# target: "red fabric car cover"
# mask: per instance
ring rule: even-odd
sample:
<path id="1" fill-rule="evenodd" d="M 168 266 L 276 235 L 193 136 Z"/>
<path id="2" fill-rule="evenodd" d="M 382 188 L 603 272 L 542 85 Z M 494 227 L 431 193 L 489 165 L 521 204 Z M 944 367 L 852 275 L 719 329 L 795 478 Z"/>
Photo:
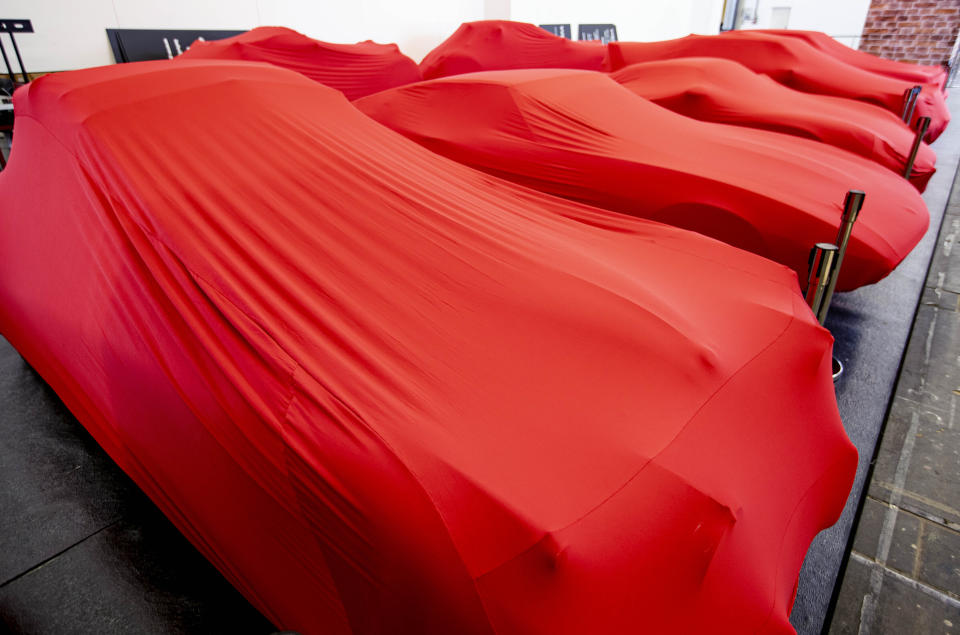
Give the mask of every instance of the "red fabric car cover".
<path id="1" fill-rule="evenodd" d="M 282 27 L 260 27 L 224 40 L 195 42 L 178 59 L 211 59 L 260 61 L 296 71 L 318 82 L 341 91 L 351 100 L 397 86 L 421 80 L 419 68 L 413 60 L 401 53 L 396 44 L 381 44 L 369 41 L 352 44 L 336 44 L 311 39 L 291 29 Z"/>
<path id="2" fill-rule="evenodd" d="M 746 31 L 738 31 L 720 36 L 693 35 L 673 40 L 654 42 L 611 42 L 608 46 L 607 70 L 618 70 L 630 64 L 683 57 L 719 57 L 736 61 L 785 85 L 804 92 L 850 98 L 878 105 L 901 117 L 903 111 L 904 95 L 914 84 L 869 72 L 840 61 L 799 39 L 774 36 Z M 950 118 L 942 92 L 928 85 L 923 88 L 917 101 L 911 125 L 913 129 L 919 116 L 930 116 L 931 122 L 926 139 L 933 142 L 945 128 Z"/>
<path id="3" fill-rule="evenodd" d="M 606 49 L 599 41 L 573 41 L 553 34 L 533 24 L 498 20 L 489 20 L 464 23 L 448 38 L 424 57 L 420 64 L 423 77 L 427 79 L 478 71 L 523 68 L 571 68 L 601 71 Z"/>
<path id="4" fill-rule="evenodd" d="M 868 193 L 840 274 L 838 288 L 846 290 L 881 280 L 905 257 L 924 234 L 930 218 L 920 194 L 901 177 L 872 162 L 824 144 L 777 133 L 696 121 L 665 109 L 639 97 L 600 72 L 542 69 L 475 73 L 400 87 L 354 102 L 363 112 L 439 153 L 472 166 L 552 194 L 698 231 L 790 266 L 803 278 L 810 248 L 818 242 L 835 240 L 845 192 L 858 188 Z"/>
<path id="5" fill-rule="evenodd" d="M 822 32 L 799 30 L 765 30 L 755 31 L 770 35 L 798 38 L 841 61 L 865 70 L 916 84 L 932 84 L 939 88 L 943 88 L 948 76 L 947 69 L 942 66 L 922 65 L 896 61 L 851 48 Z"/>
<path id="6" fill-rule="evenodd" d="M 708 57 L 678 59 L 634 64 L 612 74 L 612 78 L 638 95 L 675 112 L 704 121 L 733 124 L 781 132 L 812 139 L 850 151 L 875 161 L 902 176 L 917 134 L 907 128 L 902 120 L 885 109 L 859 101 L 830 96 L 805 93 L 788 88 L 733 61 Z M 936 155 L 928 145 L 922 143 L 912 170 L 911 182 L 922 192 L 935 171 Z"/>
<path id="7" fill-rule="evenodd" d="M 792 632 L 787 617 L 801 561 L 813 535 L 836 520 L 851 485 L 857 456 L 839 421 L 831 378 L 831 337 L 811 316 L 788 269 L 696 234 L 583 206 L 509 184 L 435 155 L 363 116 L 338 93 L 289 71 L 264 65 L 181 61 L 132 64 L 43 76 L 16 93 L 16 141 L 9 167 L 0 174 L 0 328 L 112 456 L 234 584 L 280 627 L 311 633 L 458 633 Z M 250 129 L 269 130 L 271 142 L 248 151 Z"/>

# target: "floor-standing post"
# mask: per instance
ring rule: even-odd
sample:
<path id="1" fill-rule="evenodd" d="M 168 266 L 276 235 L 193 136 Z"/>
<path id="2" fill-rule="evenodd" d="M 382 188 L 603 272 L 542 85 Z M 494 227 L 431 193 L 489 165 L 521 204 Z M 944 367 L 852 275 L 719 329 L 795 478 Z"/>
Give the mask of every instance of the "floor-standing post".
<path id="1" fill-rule="evenodd" d="M 818 316 L 829 285 L 832 272 L 835 266 L 838 247 L 831 243 L 818 243 L 811 249 L 808 272 L 808 277 L 805 295 L 805 300 L 810 306 L 814 314 Z"/>
<path id="2" fill-rule="evenodd" d="M 823 301 L 820 307 L 817 316 L 822 325 L 826 318 L 839 275 L 853 227 L 864 201 L 865 193 L 859 190 L 849 190 L 845 198 L 843 214 L 836 241 L 838 248 L 836 260 Z"/>
<path id="3" fill-rule="evenodd" d="M 909 125 L 910 125 L 916 104 L 922 88 L 921 86 L 917 85 L 904 92 L 904 107 L 902 115 L 903 121 Z"/>
<path id="4" fill-rule="evenodd" d="M 914 164 L 922 142 L 925 136 L 931 121 L 931 117 L 918 117 L 916 136 L 905 169 L 904 176 L 907 180 L 910 178 Z"/>

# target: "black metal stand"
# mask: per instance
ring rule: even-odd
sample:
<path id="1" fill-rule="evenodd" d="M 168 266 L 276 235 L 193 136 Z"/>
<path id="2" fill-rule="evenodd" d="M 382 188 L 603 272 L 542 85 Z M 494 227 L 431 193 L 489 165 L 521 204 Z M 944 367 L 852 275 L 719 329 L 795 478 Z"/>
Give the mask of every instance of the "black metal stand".
<path id="1" fill-rule="evenodd" d="M 0 19 L 0 34 L 5 33 L 9 34 L 10 38 L 17 61 L 19 65 L 21 75 L 24 83 L 29 83 L 29 77 L 24 65 L 22 57 L 14 35 L 16 33 L 30 33 L 34 32 L 31 21 L 24 19 Z M 0 50 L 9 78 L 15 87 L 17 83 L 15 74 L 11 65 L 1 38 L 0 39 Z"/>
<path id="2" fill-rule="evenodd" d="M 29 78 L 26 70 L 13 32 L 9 32 L 10 39 L 18 62 L 23 80 L 24 83 L 29 83 Z"/>
<path id="3" fill-rule="evenodd" d="M 8 58 L 5 48 L 3 44 L 2 39 L 0 39 L 0 55 L 1 53 L 6 68 L 7 74 L 13 86 L 16 86 L 17 82 Z"/>

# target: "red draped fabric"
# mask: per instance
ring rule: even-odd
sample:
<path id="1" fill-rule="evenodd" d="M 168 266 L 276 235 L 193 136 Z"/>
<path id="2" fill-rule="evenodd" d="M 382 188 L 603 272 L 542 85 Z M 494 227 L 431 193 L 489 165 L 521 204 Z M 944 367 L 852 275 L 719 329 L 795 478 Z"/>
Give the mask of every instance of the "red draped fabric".
<path id="1" fill-rule="evenodd" d="M 9 167 L 0 174 L 0 328 L 119 464 L 214 564 L 279 627 L 310 633 L 437 633 L 793 632 L 787 620 L 800 564 L 813 536 L 838 518 L 853 479 L 856 456 L 838 417 L 831 376 L 831 336 L 812 319 L 789 269 L 696 234 L 554 198 L 496 179 L 435 155 L 367 118 L 336 92 L 289 71 L 258 64 L 179 61 L 125 65 L 44 76 L 16 93 L 17 139 Z M 250 152 L 250 129 L 271 139 Z"/>
<path id="2" fill-rule="evenodd" d="M 733 60 L 784 85 L 804 92 L 856 99 L 880 106 L 899 116 L 903 113 L 904 93 L 914 87 L 913 83 L 881 75 L 847 64 L 799 39 L 746 31 L 737 31 L 718 36 L 693 35 L 673 40 L 654 42 L 611 42 L 608 46 L 607 70 L 617 70 L 635 63 L 686 57 L 718 57 Z M 933 86 L 925 85 L 917 101 L 911 125 L 914 129 L 918 117 L 929 116 L 932 121 L 925 140 L 932 142 L 942 133 L 950 119 L 943 92 Z"/>
<path id="3" fill-rule="evenodd" d="M 896 115 L 878 106 L 851 99 L 805 93 L 788 88 L 735 62 L 721 58 L 693 57 L 635 64 L 612 74 L 612 78 L 638 95 L 675 112 L 704 121 L 733 124 L 785 133 L 820 141 L 871 159 L 900 175 L 904 174 L 916 136 Z M 909 179 L 922 192 L 935 171 L 936 155 L 927 144 L 921 143 Z"/>
<path id="4" fill-rule="evenodd" d="M 867 193 L 865 207 L 855 227 L 837 288 L 847 290 L 878 281 L 892 271 L 924 235 L 930 218 L 921 196 L 906 180 L 874 162 L 824 144 L 779 133 L 697 121 L 670 111 L 635 95 L 605 74 L 587 71 L 534 69 L 477 73 L 433 80 L 394 89 L 354 102 L 363 112 L 442 155 L 530 187 L 611 210 L 692 229 L 792 267 L 803 278 L 810 248 L 816 243 L 835 240 L 846 191 L 859 188 Z"/>
<path id="5" fill-rule="evenodd" d="M 418 64 L 401 52 L 396 44 L 381 44 L 369 41 L 352 44 L 337 44 L 311 39 L 291 29 L 280 27 L 261 27 L 224 40 L 194 42 L 178 59 L 190 59 L 241 60 L 266 62 L 298 72 L 318 82 L 341 91 L 351 100 L 389 88 L 421 80 Z"/>
<path id="6" fill-rule="evenodd" d="M 523 68 L 572 68 L 592 70 L 601 70 L 607 47 L 596 41 L 573 41 L 553 34 L 533 24 L 499 20 L 489 20 L 463 23 L 455 33 L 425 56 L 420 65 L 423 77 L 427 79 L 478 71 Z"/>

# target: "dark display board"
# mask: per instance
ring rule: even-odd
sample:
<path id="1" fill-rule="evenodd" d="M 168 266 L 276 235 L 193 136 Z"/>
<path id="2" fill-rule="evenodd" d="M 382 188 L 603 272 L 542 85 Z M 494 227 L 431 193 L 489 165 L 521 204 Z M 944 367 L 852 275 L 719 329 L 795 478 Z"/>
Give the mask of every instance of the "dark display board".
<path id="1" fill-rule="evenodd" d="M 32 33 L 34 32 L 31 21 L 28 19 L 0 19 L 0 33 Z"/>
<path id="2" fill-rule="evenodd" d="M 599 40 L 604 44 L 618 40 L 616 28 L 614 24 L 580 24 L 578 31 L 578 40 Z"/>
<path id="3" fill-rule="evenodd" d="M 541 24 L 540 27 L 553 34 L 568 39 L 572 39 L 572 30 L 570 24 Z"/>
<path id="4" fill-rule="evenodd" d="M 106 29 L 116 63 L 167 59 L 171 59 L 186 50 L 192 42 L 200 38 L 207 40 L 216 40 L 234 36 L 245 32 L 238 30 L 165 30 L 143 29 Z"/>

